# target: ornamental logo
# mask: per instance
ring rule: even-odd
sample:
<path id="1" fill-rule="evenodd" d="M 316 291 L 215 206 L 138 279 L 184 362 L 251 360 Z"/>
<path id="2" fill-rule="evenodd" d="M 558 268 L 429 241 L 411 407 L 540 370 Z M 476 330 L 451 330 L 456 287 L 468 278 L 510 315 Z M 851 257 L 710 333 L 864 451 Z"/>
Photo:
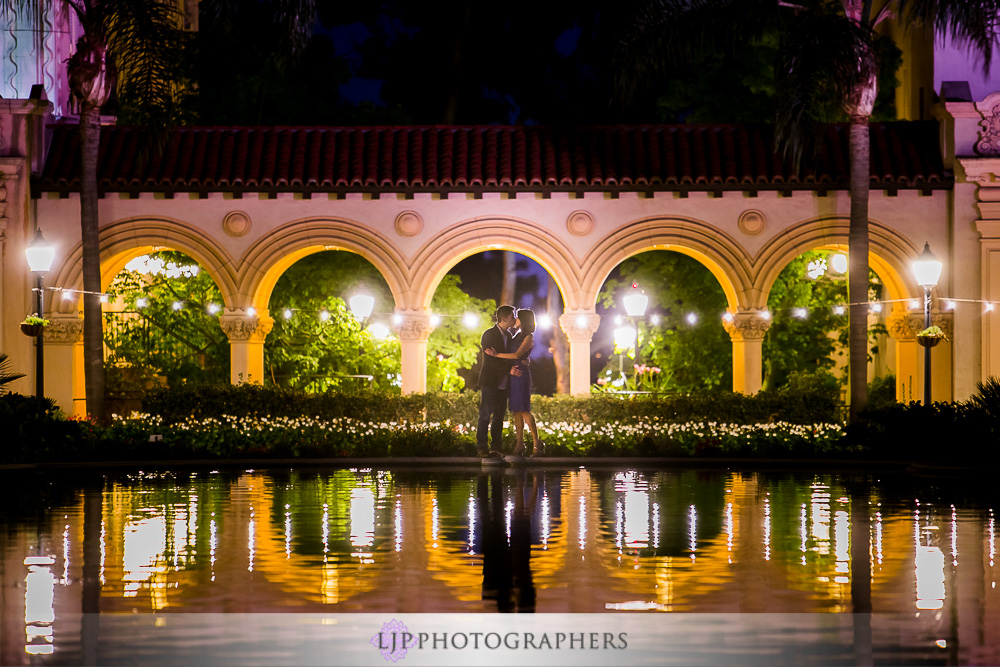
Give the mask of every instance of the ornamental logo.
<path id="1" fill-rule="evenodd" d="M 405 658 L 408 648 L 412 648 L 417 642 L 416 637 L 410 633 L 403 622 L 394 619 L 389 622 L 384 623 L 380 631 L 370 639 L 370 643 L 378 649 L 385 660 L 395 662 Z"/>

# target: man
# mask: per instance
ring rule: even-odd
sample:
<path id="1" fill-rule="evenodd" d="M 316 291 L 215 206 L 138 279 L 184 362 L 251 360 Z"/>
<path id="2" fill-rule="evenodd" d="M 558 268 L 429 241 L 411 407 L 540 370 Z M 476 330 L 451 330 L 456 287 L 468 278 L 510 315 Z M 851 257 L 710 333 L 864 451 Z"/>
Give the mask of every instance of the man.
<path id="1" fill-rule="evenodd" d="M 520 370 L 512 367 L 515 362 L 490 356 L 484 353 L 479 382 L 481 397 L 477 430 L 477 449 L 480 457 L 502 457 L 503 420 L 506 414 L 509 382 L 509 375 L 520 375 Z M 491 348 L 497 351 L 507 352 L 510 336 L 508 329 L 514 326 L 516 320 L 514 307 L 502 304 L 496 311 L 497 324 L 482 334 L 481 346 L 484 351 Z M 487 438 L 489 432 L 492 446 L 488 447 Z"/>

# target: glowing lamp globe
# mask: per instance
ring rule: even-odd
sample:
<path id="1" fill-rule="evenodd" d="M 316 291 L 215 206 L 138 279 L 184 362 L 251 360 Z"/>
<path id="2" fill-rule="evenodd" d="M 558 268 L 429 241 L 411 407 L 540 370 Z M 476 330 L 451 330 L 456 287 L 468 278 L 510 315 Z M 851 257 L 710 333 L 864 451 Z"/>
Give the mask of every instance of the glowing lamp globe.
<path id="1" fill-rule="evenodd" d="M 925 247 L 923 251 L 912 264 L 912 269 L 918 283 L 922 287 L 933 287 L 938 283 L 942 270 L 942 264 L 933 254 L 929 248 L 929 243 L 925 243 Z"/>
<path id="2" fill-rule="evenodd" d="M 836 273 L 841 274 L 846 273 L 848 269 L 848 261 L 847 256 L 842 253 L 835 253 L 830 258 L 830 262 L 833 269 Z"/>
<path id="3" fill-rule="evenodd" d="M 633 317 L 642 317 L 645 313 L 648 302 L 648 298 L 638 287 L 637 283 L 633 282 L 632 287 L 623 298 L 623 305 L 628 316 Z"/>
<path id="4" fill-rule="evenodd" d="M 49 271 L 53 262 L 56 249 L 45 241 L 40 230 L 38 230 L 35 237 L 32 241 L 26 248 L 25 252 L 30 271 L 38 273 L 44 273 Z"/>
<path id="5" fill-rule="evenodd" d="M 373 310 L 375 300 L 373 296 L 366 294 L 357 294 L 350 298 L 349 303 L 351 311 L 355 318 L 359 320 L 365 320 L 370 316 Z"/>
<path id="6" fill-rule="evenodd" d="M 635 328 L 626 326 L 614 330 L 614 340 L 617 348 L 622 349 L 631 348 L 635 342 L 636 336 Z"/>

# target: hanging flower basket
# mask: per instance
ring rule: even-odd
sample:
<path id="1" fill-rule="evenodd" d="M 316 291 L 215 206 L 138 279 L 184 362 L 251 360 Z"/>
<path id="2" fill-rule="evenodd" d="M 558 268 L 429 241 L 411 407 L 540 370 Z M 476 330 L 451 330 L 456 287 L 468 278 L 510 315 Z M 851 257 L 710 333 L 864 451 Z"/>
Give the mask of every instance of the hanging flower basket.
<path id="1" fill-rule="evenodd" d="M 35 316 L 30 316 L 25 318 L 25 320 L 20 323 L 20 328 L 22 333 L 30 337 L 36 337 L 42 334 L 45 327 L 49 324 L 48 320 Z"/>
<path id="2" fill-rule="evenodd" d="M 916 337 L 918 344 L 924 347 L 931 348 L 939 344 L 940 341 L 945 339 L 944 333 L 938 326 L 931 326 L 918 333 Z"/>

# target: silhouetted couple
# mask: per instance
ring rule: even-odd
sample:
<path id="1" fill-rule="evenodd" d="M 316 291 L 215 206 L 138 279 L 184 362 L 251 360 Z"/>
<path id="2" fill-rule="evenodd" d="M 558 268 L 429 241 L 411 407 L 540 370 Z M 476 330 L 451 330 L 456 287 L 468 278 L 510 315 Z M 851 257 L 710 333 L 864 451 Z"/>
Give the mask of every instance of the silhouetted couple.
<path id="1" fill-rule="evenodd" d="M 524 456 L 523 428 L 527 424 L 533 439 L 533 456 L 542 454 L 543 444 L 538 438 L 536 422 L 530 411 L 531 377 L 528 357 L 534 343 L 535 320 L 533 312 L 527 308 L 516 311 L 512 306 L 502 305 L 496 311 L 496 325 L 484 332 L 481 342 L 484 357 L 479 379 L 481 398 L 477 431 L 477 450 L 481 457 L 502 457 L 503 422 L 509 405 L 514 417 L 516 436 L 515 456 Z"/>
<path id="2" fill-rule="evenodd" d="M 530 565 L 531 549 L 532 517 L 540 491 L 541 474 L 535 472 L 531 488 L 526 485 L 527 473 L 523 467 L 513 469 L 514 483 L 508 494 L 503 480 L 512 480 L 501 468 L 480 474 L 477 483 L 477 518 L 481 531 L 480 549 L 483 557 L 483 571 L 482 600 L 495 600 L 499 612 L 535 612 L 536 592 Z M 507 503 L 512 500 L 512 504 L 508 539 Z"/>

